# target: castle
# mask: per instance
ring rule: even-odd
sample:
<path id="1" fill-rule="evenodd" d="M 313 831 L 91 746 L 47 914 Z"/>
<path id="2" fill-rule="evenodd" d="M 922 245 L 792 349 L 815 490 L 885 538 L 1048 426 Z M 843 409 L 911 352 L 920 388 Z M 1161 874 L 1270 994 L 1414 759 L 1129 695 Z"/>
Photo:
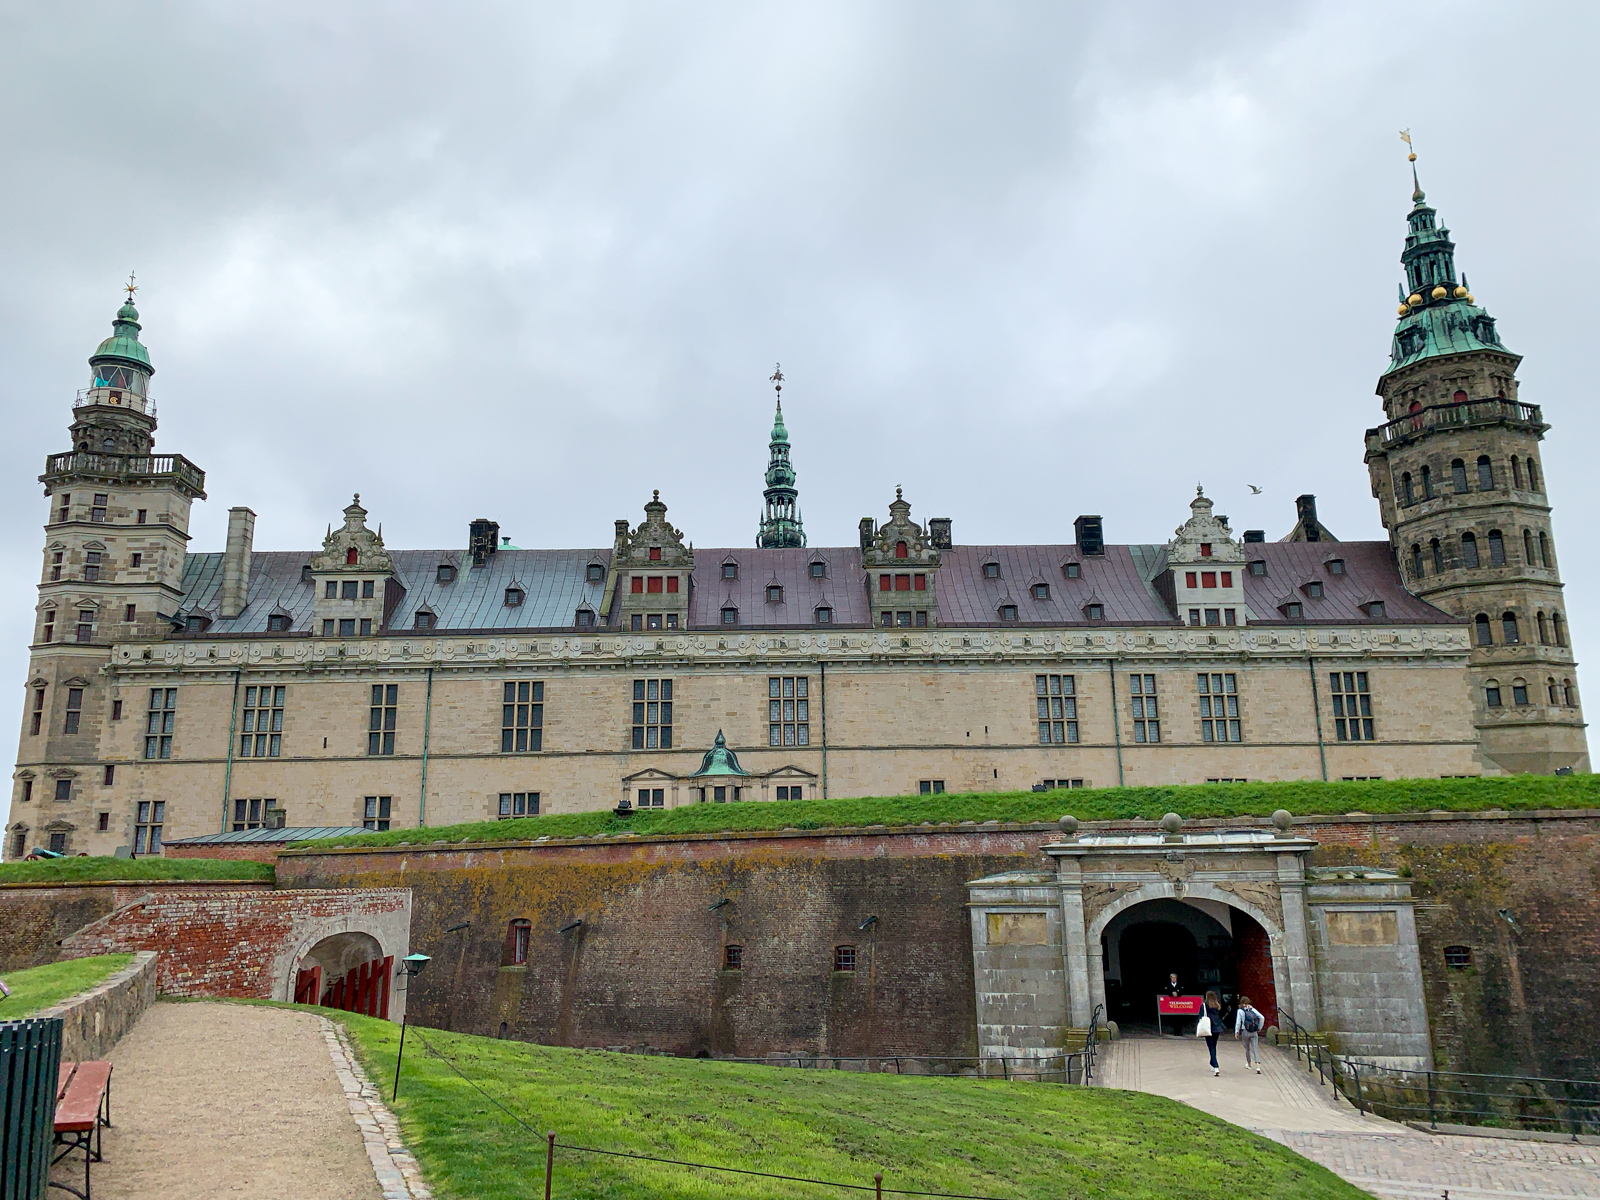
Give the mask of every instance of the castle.
<path id="1" fill-rule="evenodd" d="M 130 290 L 72 408 L 71 448 L 45 461 L 45 543 L 5 858 L 42 846 L 63 853 L 158 852 L 165 839 L 274 825 L 394 828 L 582 809 L 879 794 L 1265 779 L 1442 776 L 1590 769 L 1538 445 L 1547 429 L 1539 407 L 1518 399 L 1514 355 L 1455 269 L 1454 244 L 1417 186 L 1402 260 L 1406 276 L 1389 365 L 1377 384 L 1385 421 L 1366 433 L 1366 461 L 1389 541 L 1341 542 L 1321 525 L 1308 495 L 1283 541 L 1233 530 L 1202 493 L 1166 543 L 1108 545 L 1100 516 L 1080 515 L 1053 545 L 962 545 L 949 518 L 916 521 L 898 488 L 883 523 L 863 517 L 855 545 L 808 547 L 780 398 L 756 548 L 694 548 L 654 495 L 637 524 L 617 519 L 611 546 L 585 550 L 513 549 L 491 520 L 471 521 L 464 549 L 389 550 L 356 497 L 317 550 L 256 552 L 251 510 L 233 508 L 222 553 L 188 550 L 191 504 L 206 497 L 204 472 L 181 455 L 153 454 L 152 366 Z"/>

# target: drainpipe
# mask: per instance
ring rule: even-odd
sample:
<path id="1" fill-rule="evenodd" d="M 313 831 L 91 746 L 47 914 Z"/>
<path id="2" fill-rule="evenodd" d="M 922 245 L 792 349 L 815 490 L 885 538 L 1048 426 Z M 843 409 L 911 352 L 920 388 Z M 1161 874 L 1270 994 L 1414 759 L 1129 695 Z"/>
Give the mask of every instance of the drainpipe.
<path id="1" fill-rule="evenodd" d="M 1122 745 L 1120 739 L 1120 721 L 1117 700 L 1114 659 L 1108 658 L 1107 662 L 1111 691 L 1111 700 L 1118 775 L 1118 786 L 1124 786 L 1124 774 L 1122 750 Z"/>
<path id="2" fill-rule="evenodd" d="M 237 668 L 234 672 L 233 692 L 225 772 L 222 822 L 219 833 L 227 833 L 231 788 L 231 772 L 234 755 L 234 746 L 241 671 Z"/>
<path id="3" fill-rule="evenodd" d="M 424 735 L 421 764 L 421 790 L 419 800 L 419 827 L 426 827 L 426 784 L 431 722 L 431 698 L 434 669 L 430 666 L 427 671 Z"/>
<path id="4" fill-rule="evenodd" d="M 826 664 L 819 661 L 821 730 L 822 736 L 822 762 L 821 766 L 822 798 L 828 799 L 827 755 L 826 694 Z"/>
<path id="5" fill-rule="evenodd" d="M 1310 680 L 1318 745 L 1322 780 L 1327 781 L 1328 777 L 1323 729 L 1320 717 L 1320 700 L 1318 694 L 1314 659 L 1308 654 L 1308 669 Z"/>

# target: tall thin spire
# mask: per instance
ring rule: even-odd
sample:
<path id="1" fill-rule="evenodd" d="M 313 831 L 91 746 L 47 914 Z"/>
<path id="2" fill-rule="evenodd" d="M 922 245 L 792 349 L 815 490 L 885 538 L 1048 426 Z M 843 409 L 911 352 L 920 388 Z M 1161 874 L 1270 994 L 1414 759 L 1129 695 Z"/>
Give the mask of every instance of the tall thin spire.
<path id="1" fill-rule="evenodd" d="M 769 464 L 766 472 L 765 511 L 759 526 L 757 544 L 760 548 L 805 547 L 806 539 L 797 506 L 796 476 L 790 461 L 790 444 L 781 409 L 781 391 L 784 378 L 779 363 L 770 379 L 775 388 L 776 408 L 769 446 Z"/>

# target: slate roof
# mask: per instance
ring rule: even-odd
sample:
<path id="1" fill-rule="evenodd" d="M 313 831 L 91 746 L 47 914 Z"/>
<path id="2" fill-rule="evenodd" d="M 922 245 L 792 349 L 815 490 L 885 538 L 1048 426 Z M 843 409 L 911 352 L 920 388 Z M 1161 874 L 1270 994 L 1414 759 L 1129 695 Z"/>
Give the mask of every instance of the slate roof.
<path id="1" fill-rule="evenodd" d="M 202 835 L 179 839 L 164 839 L 164 845 L 201 845 L 251 843 L 284 844 L 295 841 L 328 839 L 370 832 L 362 827 L 288 827 L 279 829 L 260 829 L 232 831 Z"/>
<path id="2" fill-rule="evenodd" d="M 1021 546 L 957 546 L 943 551 L 937 578 L 938 622 L 946 626 L 1001 625 L 1000 605 L 1016 604 L 1021 625 L 1177 624 L 1152 582 L 1166 567 L 1163 545 L 1107 545 L 1103 556 L 1081 556 L 1073 544 Z M 605 584 L 586 579 L 590 563 L 609 569 L 611 550 L 525 550 L 500 549 L 479 569 L 462 550 L 392 551 L 397 576 L 407 592 L 390 619 L 390 631 L 411 631 L 418 609 L 434 612 L 437 631 L 573 629 L 580 605 L 600 611 Z M 725 604 L 738 608 L 740 627 L 813 627 L 818 605 L 833 607 L 833 625 L 864 627 L 870 622 L 868 579 L 856 547 L 758 548 L 698 548 L 687 618 L 689 627 L 718 628 Z M 1362 604 L 1378 599 L 1385 603 L 1385 623 L 1457 624 L 1457 619 L 1406 592 L 1387 542 L 1246 543 L 1246 558 L 1267 562 L 1265 577 L 1242 574 L 1249 621 L 1296 624 L 1368 623 Z M 184 565 L 182 614 L 201 611 L 212 618 L 209 635 L 265 634 L 271 613 L 288 615 L 290 632 L 311 633 L 315 585 L 300 577 L 313 552 L 257 552 L 252 559 L 249 606 L 237 620 L 218 619 L 222 554 L 189 554 Z M 1290 598 L 1303 604 L 1304 619 L 1285 623 L 1278 606 Z M 505 606 L 505 591 L 514 584 L 527 594 L 520 607 Z M 454 582 L 439 583 L 436 569 L 444 562 L 458 567 Z M 1301 588 L 1314 578 L 1323 582 L 1324 597 L 1312 600 Z M 1103 605 L 1103 621 L 1090 622 L 1084 608 L 1091 602 Z M 768 603 L 765 589 L 774 582 L 783 588 L 781 602 Z M 1068 561 L 1081 563 L 1081 577 L 1069 580 L 1063 569 Z M 722 563 L 737 561 L 738 578 L 722 579 Z M 1345 574 L 1333 575 L 1325 564 L 1336 557 L 1345 563 Z M 999 579 L 985 578 L 983 568 L 990 560 L 1000 565 Z M 1033 584 L 1049 583 L 1049 598 L 1034 599 Z M 827 564 L 822 579 L 809 574 L 814 560 Z"/>

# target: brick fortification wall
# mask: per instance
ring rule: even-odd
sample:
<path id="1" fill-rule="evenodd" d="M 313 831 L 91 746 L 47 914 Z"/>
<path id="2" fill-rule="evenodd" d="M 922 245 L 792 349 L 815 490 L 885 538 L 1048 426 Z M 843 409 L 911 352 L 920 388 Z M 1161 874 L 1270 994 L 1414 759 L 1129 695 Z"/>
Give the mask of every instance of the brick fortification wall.
<path id="1" fill-rule="evenodd" d="M 292 852 L 279 859 L 279 883 L 296 887 L 406 886 L 415 892 L 412 944 L 435 960 L 412 992 L 412 1015 L 422 1023 L 474 1032 L 564 1045 L 647 1047 L 678 1054 L 761 1055 L 771 1052 L 969 1054 L 975 1050 L 975 1013 L 965 883 L 982 875 L 1046 865 L 1038 849 L 1059 836 L 1052 825 L 604 839 L 497 847 L 422 845 L 365 850 Z M 1419 937 L 1437 1064 L 1442 1068 L 1594 1077 L 1600 1067 L 1600 813 L 1495 813 L 1303 819 L 1296 830 L 1321 841 L 1315 865 L 1364 864 L 1409 872 L 1418 902 Z M 516 918 L 531 922 L 527 966 L 511 966 L 508 929 Z M 833 949 L 857 945 L 858 971 L 833 972 Z M 1459 970 L 1445 967 L 1444 947 L 1468 945 L 1473 965 Z M 722 970 L 728 944 L 743 947 L 742 970 Z M 1190 821 L 1190 830 L 1251 825 L 1251 821 Z"/>
<path id="2" fill-rule="evenodd" d="M 69 885 L 43 884 L 0 884 L 0 974 L 82 955 L 63 954 L 60 942 L 70 934 L 147 894 L 162 894 L 176 890 L 187 892 L 257 890 L 271 891 L 273 884 L 230 881 L 152 881 L 125 883 L 104 882 Z"/>

